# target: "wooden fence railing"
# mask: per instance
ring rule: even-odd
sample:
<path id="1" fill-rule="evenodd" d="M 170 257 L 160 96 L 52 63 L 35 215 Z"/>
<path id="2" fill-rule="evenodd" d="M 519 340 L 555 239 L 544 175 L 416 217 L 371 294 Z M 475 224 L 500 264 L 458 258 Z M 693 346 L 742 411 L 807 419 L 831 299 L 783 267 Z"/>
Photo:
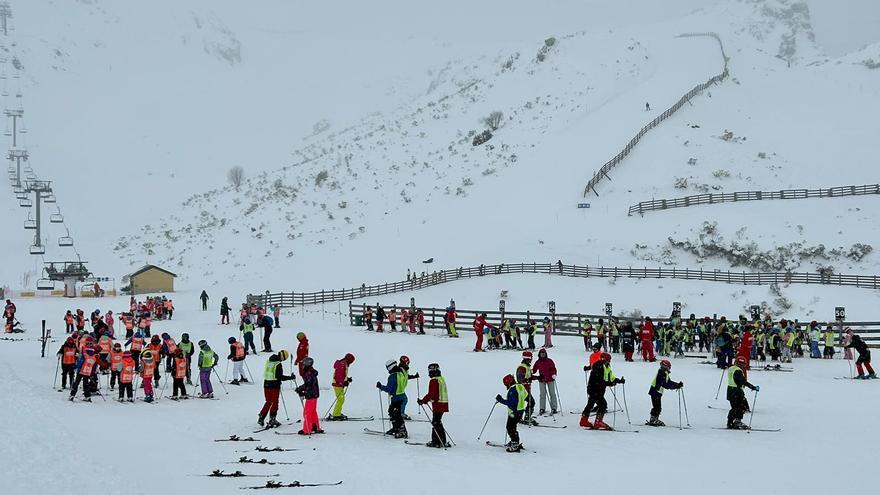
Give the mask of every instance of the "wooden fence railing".
<path id="1" fill-rule="evenodd" d="M 555 313 L 535 311 L 506 311 L 462 309 L 456 308 L 457 320 L 456 326 L 457 332 L 468 334 L 473 332 L 472 324 L 477 315 L 483 313 L 487 315 L 486 321 L 494 326 L 500 326 L 502 319 L 515 320 L 521 329 L 529 319 L 541 324 L 545 317 L 553 321 L 554 335 L 571 336 L 578 336 L 584 320 L 590 319 L 595 327 L 599 318 L 609 318 L 605 315 L 582 313 Z M 823 330 L 830 323 L 835 329 L 850 327 L 873 347 L 880 346 L 880 322 L 842 322 L 832 321 L 819 323 Z M 419 307 L 425 314 L 425 329 L 445 329 L 444 316 L 447 308 Z M 354 326 L 363 326 L 362 317 L 366 304 L 356 304 L 349 301 L 348 310 L 349 325 Z M 655 323 L 666 323 L 671 320 L 668 316 L 651 317 Z M 411 305 L 381 305 L 387 311 L 391 308 L 399 309 L 408 308 Z M 631 320 L 636 327 L 642 321 L 619 317 L 620 322 Z M 539 328 L 538 335 L 542 338 L 537 342 L 543 342 L 543 329 Z M 804 320 L 794 319 L 795 322 L 810 322 L 812 318 Z M 386 321 L 385 330 L 389 328 Z"/>
<path id="2" fill-rule="evenodd" d="M 848 196 L 869 195 L 880 194 L 880 184 L 865 184 L 816 189 L 792 189 L 773 191 L 741 191 L 726 193 L 711 193 L 687 196 L 677 198 L 643 201 L 629 207 L 628 213 L 631 217 L 635 213 L 642 214 L 650 211 L 728 202 L 818 198 L 835 198 Z"/>
<path id="3" fill-rule="evenodd" d="M 696 86 L 679 99 L 676 103 L 642 128 L 626 145 L 619 153 L 603 165 L 592 177 L 588 182 L 584 190 L 584 197 L 586 197 L 591 189 L 598 197 L 595 186 L 603 177 L 608 178 L 608 172 L 627 157 L 643 136 L 649 131 L 671 116 L 694 97 L 709 87 L 722 81 L 728 77 L 729 73 L 728 64 L 729 60 L 724 50 L 723 44 L 720 38 L 716 33 L 692 33 L 680 35 L 679 37 L 709 36 L 715 39 L 719 45 L 723 59 L 723 72 Z"/>
<path id="4" fill-rule="evenodd" d="M 282 292 L 272 293 L 268 290 L 262 294 L 249 294 L 246 301 L 266 307 L 275 306 L 290 307 L 363 298 L 417 290 L 463 279 L 494 275 L 525 273 L 547 274 L 561 276 L 583 278 L 599 277 L 614 278 L 665 278 L 710 281 L 744 285 L 795 284 L 809 284 L 850 286 L 874 289 L 880 288 L 880 277 L 873 275 L 822 274 L 802 272 L 738 272 L 714 270 L 669 268 L 597 267 L 568 265 L 558 263 L 529 263 L 484 265 L 439 271 L 402 281 L 368 286 L 364 284 L 358 288 L 324 290 L 313 292 Z"/>

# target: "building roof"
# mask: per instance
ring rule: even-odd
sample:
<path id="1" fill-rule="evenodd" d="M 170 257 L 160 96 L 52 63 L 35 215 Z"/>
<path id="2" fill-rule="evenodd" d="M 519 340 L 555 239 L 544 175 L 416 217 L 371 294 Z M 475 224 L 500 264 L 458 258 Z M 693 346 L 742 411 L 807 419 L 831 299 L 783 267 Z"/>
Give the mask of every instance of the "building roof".
<path id="1" fill-rule="evenodd" d="M 138 270 L 130 274 L 129 277 L 130 278 L 134 277 L 147 271 L 153 269 L 155 269 L 170 275 L 176 279 L 177 275 L 167 270 L 161 268 L 154 265 L 148 265 L 150 264 L 144 266 Z"/>

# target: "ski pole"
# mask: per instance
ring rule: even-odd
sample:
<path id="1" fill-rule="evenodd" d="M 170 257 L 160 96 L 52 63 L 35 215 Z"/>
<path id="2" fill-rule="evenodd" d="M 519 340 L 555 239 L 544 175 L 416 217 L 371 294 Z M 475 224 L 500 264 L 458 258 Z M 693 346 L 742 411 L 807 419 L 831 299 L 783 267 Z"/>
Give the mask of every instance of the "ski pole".
<path id="1" fill-rule="evenodd" d="M 221 383 L 226 381 L 227 379 L 228 381 L 228 376 L 229 364 L 230 360 L 228 358 L 227 361 L 225 368 L 224 378 L 221 382 Z M 218 378 L 219 380 L 219 375 Z"/>
<path id="2" fill-rule="evenodd" d="M 440 435 L 435 426 L 433 420 L 432 420 L 430 424 L 431 424 L 432 431 L 437 438 L 439 441 L 440 439 Z M 425 411 L 424 410 L 424 405 L 420 405 L 420 409 L 424 412 L 425 416 L 431 416 Z M 445 443 L 441 446 L 443 446 L 444 450 L 448 448 L 445 444 Z M 450 440 L 451 442 L 451 437 Z"/>
<path id="3" fill-rule="evenodd" d="M 612 415 L 612 427 L 613 429 L 616 425 L 616 413 L 620 406 L 619 402 L 616 395 L 615 387 L 611 387 L 611 389 L 614 401 L 614 409 Z"/>
<path id="4" fill-rule="evenodd" d="M 682 405 L 681 398 L 681 393 L 679 388 L 678 390 L 678 405 L 679 425 L 679 429 L 681 430 L 683 429 L 681 411 L 681 403 Z"/>
<path id="5" fill-rule="evenodd" d="M 160 399 L 164 396 L 164 392 L 167 385 L 168 377 L 168 373 L 166 372 L 164 377 L 163 384 L 163 385 L 160 391 L 159 398 Z"/>
<path id="6" fill-rule="evenodd" d="M 296 377 L 294 374 L 291 374 L 294 384 L 295 385 L 294 390 L 299 387 L 297 382 Z M 303 410 L 304 410 L 304 401 L 303 397 L 298 395 L 298 396 L 300 399 Z"/>
<path id="7" fill-rule="evenodd" d="M 56 365 L 56 369 L 54 378 L 53 383 L 53 389 L 57 387 L 57 379 L 61 358 L 59 355 Z"/>
<path id="8" fill-rule="evenodd" d="M 136 374 L 135 375 L 133 386 L 133 396 L 132 400 L 136 400 L 137 399 L 138 387 L 138 380 L 139 376 L 140 375 Z"/>
<path id="9" fill-rule="evenodd" d="M 716 394 L 715 399 L 717 402 L 720 391 L 726 369 L 722 367 L 722 371 L 721 376 L 719 380 L 718 388 Z"/>
<path id="10" fill-rule="evenodd" d="M 419 377 L 416 378 L 417 384 L 417 398 L 421 398 L 420 387 L 420 382 Z M 420 408 L 419 413 L 421 415 L 423 411 L 422 412 L 422 408 Z"/>
<path id="11" fill-rule="evenodd" d="M 382 423 L 382 428 L 384 434 L 385 428 L 384 408 L 383 404 L 382 395 L 382 391 L 380 388 L 378 391 L 379 396 L 380 412 L 379 416 L 380 416 Z"/>
<path id="12" fill-rule="evenodd" d="M 333 402 L 323 417 L 324 418 L 328 418 L 330 417 L 330 413 L 335 405 L 338 401 L 340 396 L 336 396 L 335 400 Z M 346 384 L 343 389 L 341 396 L 344 399 L 346 392 L 347 392 L 348 384 Z"/>
<path id="13" fill-rule="evenodd" d="M 287 420 L 289 421 L 290 419 L 286 405 L 283 395 L 283 391 L 279 386 L 279 394 L 285 413 Z"/>
<path id="14" fill-rule="evenodd" d="M 247 370 L 248 374 L 250 377 L 252 382 L 255 382 L 251 372 L 247 363 L 247 359 L 246 359 L 243 361 L 245 369 Z"/>
<path id="15" fill-rule="evenodd" d="M 478 442 L 479 441 L 491 417 L 491 416 L 495 409 L 498 403 L 496 400 L 482 428 L 480 433 L 477 438 Z M 505 442 L 506 440 L 506 435 L 505 437 Z"/>
<path id="16" fill-rule="evenodd" d="M 689 419 L 686 402 L 686 398 L 683 391 L 683 388 L 679 388 L 679 389 L 684 407 L 685 414 L 686 424 L 689 428 L 691 426 L 689 420 Z"/>
<path id="17" fill-rule="evenodd" d="M 622 384 L 622 385 L 624 409 L 626 413 L 627 419 L 629 425 L 632 425 L 629 414 L 628 409 L 626 398 L 625 387 L 625 383 Z"/>
<path id="18" fill-rule="evenodd" d="M 558 384 L 557 380 L 554 380 L 553 385 L 554 383 L 554 388 L 556 392 L 557 400 L 560 413 L 560 415 L 564 417 L 564 408 L 561 402 L 561 396 L 558 390 Z"/>
<path id="19" fill-rule="evenodd" d="M 229 393 L 222 380 L 220 380 L 219 373 L 217 372 L 215 367 L 212 367 L 212 371 L 213 371 L 225 393 L 228 395 L 228 393 Z M 228 369 L 228 360 L 227 362 L 227 371 Z"/>
<path id="20" fill-rule="evenodd" d="M 852 364 L 852 360 L 847 360 L 850 372 L 850 378 L 852 379 L 854 375 L 853 374 Z"/>
<path id="21" fill-rule="evenodd" d="M 758 394 L 758 390 L 755 390 L 755 393 L 751 410 L 749 425 L 748 425 L 750 430 L 751 429 L 752 419 L 753 421 L 754 414 L 756 407 L 756 403 Z"/>

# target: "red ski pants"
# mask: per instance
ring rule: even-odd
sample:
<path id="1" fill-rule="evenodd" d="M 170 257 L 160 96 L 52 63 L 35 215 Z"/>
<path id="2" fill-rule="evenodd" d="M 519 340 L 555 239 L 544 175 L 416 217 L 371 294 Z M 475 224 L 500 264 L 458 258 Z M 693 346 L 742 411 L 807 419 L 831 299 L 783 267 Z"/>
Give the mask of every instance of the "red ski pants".
<path id="1" fill-rule="evenodd" d="M 644 340 L 643 338 L 642 343 L 642 357 L 643 361 L 652 361 L 655 359 L 654 354 L 654 349 L 653 342 L 649 340 Z"/>
<path id="2" fill-rule="evenodd" d="M 483 332 L 480 330 L 475 330 L 476 336 L 476 342 L 474 350 L 480 350 L 482 349 L 483 341 Z"/>
<path id="3" fill-rule="evenodd" d="M 317 399 L 306 399 L 304 403 L 303 424 L 303 430 L 306 434 L 310 434 L 314 430 L 320 430 L 320 425 L 317 410 Z"/>
<path id="4" fill-rule="evenodd" d="M 259 414 L 261 417 L 265 418 L 267 414 L 271 417 L 276 417 L 279 405 L 279 398 L 280 388 L 264 388 L 264 392 L 265 402 Z"/>

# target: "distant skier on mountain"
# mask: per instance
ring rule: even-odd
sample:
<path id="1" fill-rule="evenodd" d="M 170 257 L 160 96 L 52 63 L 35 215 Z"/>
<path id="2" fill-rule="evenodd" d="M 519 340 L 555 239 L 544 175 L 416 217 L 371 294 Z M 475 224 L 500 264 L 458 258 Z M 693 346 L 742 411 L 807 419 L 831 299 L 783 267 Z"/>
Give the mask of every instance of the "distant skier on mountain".
<path id="1" fill-rule="evenodd" d="M 203 290 L 200 295 L 200 299 L 202 304 L 202 309 L 203 311 L 207 311 L 207 302 L 209 299 L 209 297 L 205 290 Z"/>

